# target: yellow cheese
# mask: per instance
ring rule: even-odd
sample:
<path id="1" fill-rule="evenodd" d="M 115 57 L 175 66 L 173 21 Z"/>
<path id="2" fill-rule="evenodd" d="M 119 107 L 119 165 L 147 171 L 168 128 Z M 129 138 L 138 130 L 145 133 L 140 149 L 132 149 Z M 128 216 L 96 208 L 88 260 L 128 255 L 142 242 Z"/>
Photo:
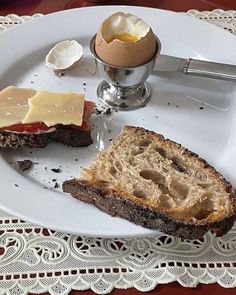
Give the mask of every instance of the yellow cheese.
<path id="1" fill-rule="evenodd" d="M 0 91 L 0 128 L 22 123 L 30 123 L 43 122 L 49 127 L 58 124 L 68 125 L 73 124 L 80 126 L 83 121 L 84 99 L 84 95 L 75 93 L 55 93 L 44 91 L 36 91 L 32 89 L 20 88 L 10 86 Z"/>
<path id="2" fill-rule="evenodd" d="M 29 99 L 29 105 L 30 107 L 22 123 L 28 123 L 41 122 L 45 123 L 49 127 L 58 124 L 68 125 L 73 124 L 80 126 L 82 124 L 83 120 L 84 98 L 84 94 L 70 93 L 55 93 L 44 91 L 38 91 L 35 95 Z"/>
<path id="3" fill-rule="evenodd" d="M 28 100 L 30 98 L 36 94 L 36 91 L 32 89 L 19 88 L 11 86 L 10 86 L 0 91 L 0 128 L 10 126 L 21 123 L 29 109 Z"/>

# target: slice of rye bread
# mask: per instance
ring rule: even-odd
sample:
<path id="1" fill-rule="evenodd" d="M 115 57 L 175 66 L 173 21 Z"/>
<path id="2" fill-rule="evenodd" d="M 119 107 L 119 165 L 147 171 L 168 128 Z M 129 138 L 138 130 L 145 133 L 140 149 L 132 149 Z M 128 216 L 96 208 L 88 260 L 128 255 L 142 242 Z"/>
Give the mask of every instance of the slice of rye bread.
<path id="1" fill-rule="evenodd" d="M 90 168 L 83 169 L 81 178 L 69 180 L 63 183 L 63 191 L 69 193 L 76 198 L 95 205 L 100 209 L 113 216 L 119 216 L 139 225 L 153 229 L 157 229 L 168 234 L 183 238 L 192 239 L 201 238 L 208 230 L 212 231 L 218 236 L 224 235 L 232 226 L 236 218 L 236 197 L 234 189 L 215 169 L 197 155 L 178 144 L 156 133 L 137 127 L 125 126 L 119 136 L 114 140 L 109 148 L 99 153 Z"/>
<path id="2" fill-rule="evenodd" d="M 91 130 L 86 130 L 86 131 L 79 129 L 69 127 L 71 126 L 66 126 L 60 125 L 54 131 L 46 133 L 34 134 L 28 134 L 9 132 L 4 131 L 0 133 L 0 148 L 7 148 L 16 149 L 20 147 L 37 148 L 43 148 L 47 146 L 50 142 L 55 141 L 60 142 L 64 144 L 69 146 L 78 147 L 87 146 L 93 143 L 91 135 Z"/>

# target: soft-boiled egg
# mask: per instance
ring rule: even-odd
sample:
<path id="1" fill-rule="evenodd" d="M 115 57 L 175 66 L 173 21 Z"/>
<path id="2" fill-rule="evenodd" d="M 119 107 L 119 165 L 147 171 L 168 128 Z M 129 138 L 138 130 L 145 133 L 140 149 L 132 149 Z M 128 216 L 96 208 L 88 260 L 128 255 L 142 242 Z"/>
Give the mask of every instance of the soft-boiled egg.
<path id="1" fill-rule="evenodd" d="M 95 50 L 98 57 L 106 63 L 115 66 L 130 67 L 142 65 L 152 59 L 156 52 L 157 48 L 155 35 L 149 25 L 142 19 L 134 15 L 127 13 L 119 12 L 112 15 L 105 20 L 100 27 L 97 33 L 95 41 Z"/>

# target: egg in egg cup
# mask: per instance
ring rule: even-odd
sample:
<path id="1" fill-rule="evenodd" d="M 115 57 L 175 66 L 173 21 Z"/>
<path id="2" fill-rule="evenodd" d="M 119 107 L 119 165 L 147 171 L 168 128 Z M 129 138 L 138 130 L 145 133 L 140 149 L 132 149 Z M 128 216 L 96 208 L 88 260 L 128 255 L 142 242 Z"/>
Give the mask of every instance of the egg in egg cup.
<path id="1" fill-rule="evenodd" d="M 150 98 L 151 93 L 151 89 L 146 81 L 152 72 L 154 67 L 156 58 L 160 53 L 161 45 L 160 41 L 155 35 L 150 27 L 141 19 L 131 14 L 126 14 L 122 12 L 118 12 L 106 19 L 102 24 L 97 33 L 90 41 L 90 50 L 95 58 L 99 72 L 105 80 L 100 83 L 97 89 L 97 94 L 99 98 L 103 103 L 111 108 L 119 110 L 132 110 L 144 106 Z"/>

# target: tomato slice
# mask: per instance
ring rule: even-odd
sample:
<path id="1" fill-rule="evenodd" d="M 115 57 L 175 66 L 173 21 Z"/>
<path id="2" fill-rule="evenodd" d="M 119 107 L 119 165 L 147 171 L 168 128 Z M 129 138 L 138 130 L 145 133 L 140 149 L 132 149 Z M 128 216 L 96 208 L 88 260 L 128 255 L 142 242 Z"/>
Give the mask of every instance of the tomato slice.
<path id="1" fill-rule="evenodd" d="M 13 125 L 11 126 L 0 128 L 0 132 L 3 131 L 9 131 L 23 133 L 23 132 L 34 133 L 43 132 L 48 131 L 51 127 L 46 126 L 45 124 L 40 122 L 35 122 L 37 123 L 25 124 L 21 124 L 23 123 Z M 83 122 L 81 126 L 74 125 L 70 125 L 70 127 L 77 129 L 83 130 L 85 131 L 90 129 L 89 120 L 89 118 L 95 107 L 95 103 L 94 103 L 90 101 L 85 101 L 84 105 Z"/>
<path id="2" fill-rule="evenodd" d="M 23 132 L 34 133 L 40 132 L 47 131 L 49 130 L 49 126 L 48 128 L 44 123 L 42 123 L 38 122 L 40 123 L 25 124 L 19 123 L 21 124 L 17 124 L 10 126 L 2 128 L 0 128 L 0 131 L 9 131 L 23 133 Z"/>

